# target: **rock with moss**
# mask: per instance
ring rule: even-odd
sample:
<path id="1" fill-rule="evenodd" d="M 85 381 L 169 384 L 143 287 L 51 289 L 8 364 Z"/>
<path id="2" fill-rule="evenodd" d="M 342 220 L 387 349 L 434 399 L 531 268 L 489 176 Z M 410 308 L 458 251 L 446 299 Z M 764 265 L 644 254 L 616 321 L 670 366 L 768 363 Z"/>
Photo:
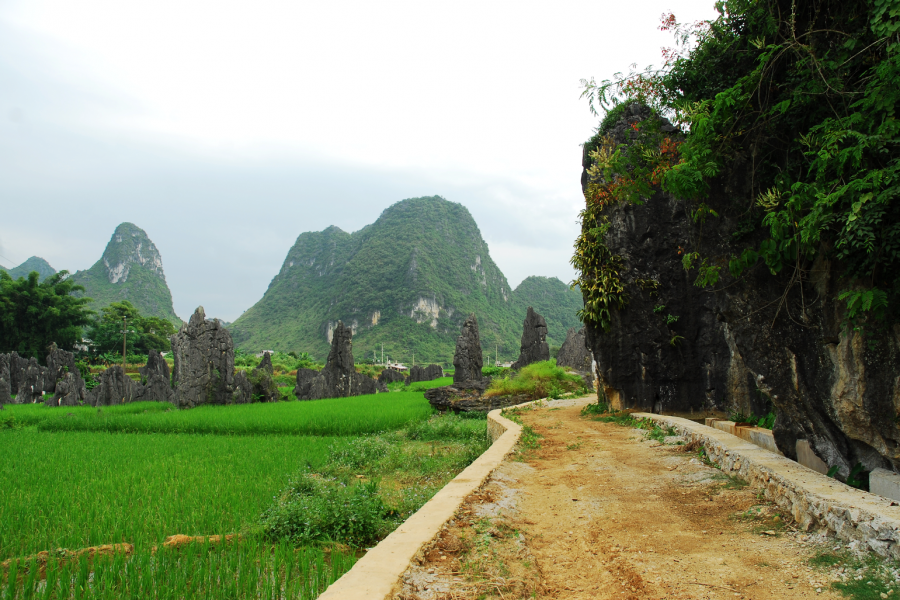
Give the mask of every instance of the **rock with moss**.
<path id="1" fill-rule="evenodd" d="M 48 353 L 46 359 L 47 376 L 44 382 L 44 392 L 49 393 L 55 393 L 57 383 L 71 373 L 74 379 L 74 386 L 84 388 L 85 385 L 80 372 L 77 368 L 74 353 L 59 349 L 55 343 L 51 343 L 48 349 Z M 83 398 L 84 392 L 79 394 Z"/>
<path id="2" fill-rule="evenodd" d="M 111 406 L 133 402 L 139 386 L 129 377 L 125 373 L 121 365 L 115 365 L 102 372 L 98 379 L 100 383 L 88 392 L 87 401 L 91 406 Z"/>
<path id="3" fill-rule="evenodd" d="M 379 383 L 388 384 L 406 381 L 406 376 L 401 372 L 392 368 L 386 368 L 381 373 L 378 378 Z"/>
<path id="4" fill-rule="evenodd" d="M 368 376 L 356 372 L 352 351 L 352 329 L 339 321 L 333 332 L 331 349 L 325 366 L 319 374 L 309 369 L 298 369 L 297 380 L 294 392 L 298 400 L 309 400 L 327 398 L 336 398 L 377 393 L 376 381 Z"/>
<path id="5" fill-rule="evenodd" d="M 549 346 L 546 340 L 548 329 L 544 318 L 529 305 L 523 325 L 519 359 L 512 365 L 512 369 L 519 369 L 535 362 L 550 360 L 550 353 Z"/>
<path id="6" fill-rule="evenodd" d="M 180 407 L 187 408 L 208 404 L 221 405 L 235 403 L 234 370 L 234 347 L 230 333 L 215 319 L 207 320 L 202 305 L 170 340 L 174 359 L 173 378 L 175 404 Z M 241 397 L 240 401 L 250 401 Z"/>
<path id="7" fill-rule="evenodd" d="M 482 374 L 483 358 L 477 319 L 473 312 L 465 321 L 457 340 L 453 363 L 455 368 L 453 379 L 454 384 L 471 381 L 482 381 Z"/>
<path id="8" fill-rule="evenodd" d="M 10 379 L 10 371 L 9 367 L 10 359 L 10 354 L 0 354 L 0 405 L 12 403 L 12 396 L 11 398 L 12 389 Z"/>
<path id="9" fill-rule="evenodd" d="M 147 364 L 139 369 L 141 383 L 137 395 L 137 399 L 144 401 L 173 402 L 175 393 L 172 387 L 168 365 L 158 350 L 150 349 Z"/>
<path id="10" fill-rule="evenodd" d="M 443 370 L 441 366 L 435 364 L 431 364 L 425 367 L 419 366 L 413 366 L 410 370 L 408 381 L 411 383 L 426 381 L 431 381 L 443 377 Z"/>
<path id="11" fill-rule="evenodd" d="M 80 406 L 86 403 L 88 395 L 84 382 L 76 369 L 75 373 L 71 372 L 66 372 L 55 384 L 54 395 L 44 401 L 47 406 Z"/>
<path id="12" fill-rule="evenodd" d="M 271 360 L 270 354 L 266 352 L 258 366 L 251 371 L 247 376 L 248 380 L 251 385 L 251 400 L 255 402 L 275 402 L 279 400 L 280 396 L 279 390 L 274 378 L 274 369 Z"/>
<path id="13" fill-rule="evenodd" d="M 32 357 L 27 362 L 25 367 L 22 372 L 17 392 L 16 401 L 19 404 L 27 404 L 41 402 L 43 401 L 44 382 L 48 375 L 47 370 L 38 363 L 36 359 Z"/>

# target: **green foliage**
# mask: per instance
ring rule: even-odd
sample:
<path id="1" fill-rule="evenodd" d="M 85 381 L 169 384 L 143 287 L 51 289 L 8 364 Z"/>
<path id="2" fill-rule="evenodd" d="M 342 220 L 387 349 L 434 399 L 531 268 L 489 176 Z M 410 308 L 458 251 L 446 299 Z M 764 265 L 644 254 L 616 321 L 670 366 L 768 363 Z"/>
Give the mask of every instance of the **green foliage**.
<path id="1" fill-rule="evenodd" d="M 427 419 L 432 410 L 420 393 L 398 392 L 394 393 L 300 402 L 286 402 L 225 406 L 202 406 L 189 410 L 174 410 L 169 403 L 142 402 L 96 409 L 91 407 L 70 407 L 63 411 L 41 405 L 15 405 L 6 407 L 23 425 L 36 425 L 40 431 L 75 431 L 163 433 L 229 435 L 357 435 L 401 428 L 419 420 Z"/>
<path id="2" fill-rule="evenodd" d="M 769 412 L 768 414 L 759 418 L 757 423 L 757 427 L 771 430 L 773 429 L 776 416 L 774 412 Z"/>
<path id="3" fill-rule="evenodd" d="M 704 287 L 717 283 L 724 258 L 699 257 L 700 235 L 706 216 L 717 216 L 705 203 L 713 178 L 734 178 L 733 165 L 742 164 L 738 157 L 752 155 L 752 197 L 728 199 L 722 207 L 742 216 L 733 239 L 757 241 L 728 262 L 730 274 L 737 278 L 761 258 L 772 275 L 788 269 L 802 276 L 818 253 L 838 261 L 854 288 L 839 293 L 857 319 L 896 319 L 897 311 L 890 308 L 900 299 L 900 158 L 900 121 L 895 117 L 900 91 L 896 84 L 900 71 L 900 43 L 894 34 L 900 27 L 900 13 L 893 2 L 846 3 L 835 0 L 810 0 L 792 4 L 790 13 L 774 1 L 723 0 L 716 5 L 721 15 L 714 21 L 681 27 L 670 14 L 662 28 L 676 31 L 678 48 L 667 51 L 668 62 L 662 69 L 621 74 L 600 83 L 583 81 L 592 112 L 604 108 L 611 119 L 630 101 L 642 101 L 682 126 L 684 132 L 677 159 L 654 179 L 643 164 L 620 160 L 630 151 L 614 145 L 605 149 L 592 138 L 595 173 L 611 171 L 632 190 L 662 189 L 694 202 L 692 213 L 700 231 L 684 267 L 697 262 L 701 268 L 695 284 Z M 590 189 L 586 197 L 589 212 L 600 197 Z M 616 201 L 642 201 L 633 194 L 617 194 Z M 586 315 L 602 325 L 604 315 Z M 601 183 L 608 188 L 613 180 L 606 174 Z M 634 145 L 648 147 L 638 138 Z"/>
<path id="4" fill-rule="evenodd" d="M 565 393 L 580 393 L 584 391 L 584 383 L 580 376 L 568 373 L 565 369 L 556 366 L 556 360 L 551 360 L 533 363 L 523 368 L 512 376 L 493 379 L 485 393 L 485 397 L 517 395 L 523 395 L 530 399 L 538 399 L 548 397 L 557 397 Z"/>
<path id="5" fill-rule="evenodd" d="M 4 270 L 0 275 L 0 343 L 2 352 L 17 351 L 21 356 L 33 357 L 43 360 L 47 353 L 47 347 L 54 341 L 60 348 L 71 350 L 81 339 L 81 328 L 89 323 L 91 312 L 87 307 L 90 298 L 77 298 L 71 294 L 83 289 L 73 283 L 66 270 L 51 276 L 39 283 L 39 273 L 32 271 L 27 278 L 12 279 Z"/>
<path id="6" fill-rule="evenodd" d="M 15 417 L 11 414 L 3 412 L 4 413 L 0 413 L 0 430 L 5 429 L 10 429 L 15 427 Z"/>
<path id="7" fill-rule="evenodd" d="M 169 337 L 177 332 L 171 322 L 163 318 L 143 316 L 135 306 L 127 300 L 113 302 L 101 309 L 100 313 L 86 334 L 92 343 L 92 351 L 95 357 L 105 354 L 118 354 L 120 362 L 123 345 L 123 325 L 128 333 L 124 336 L 128 355 L 143 355 L 144 364 L 150 350 L 168 352 L 171 348 Z"/>
<path id="8" fill-rule="evenodd" d="M 32 256 L 15 268 L 7 269 L 0 267 L 0 271 L 7 271 L 12 279 L 25 278 L 27 279 L 29 274 L 33 271 L 38 272 L 40 281 L 42 282 L 57 272 L 43 258 Z"/>

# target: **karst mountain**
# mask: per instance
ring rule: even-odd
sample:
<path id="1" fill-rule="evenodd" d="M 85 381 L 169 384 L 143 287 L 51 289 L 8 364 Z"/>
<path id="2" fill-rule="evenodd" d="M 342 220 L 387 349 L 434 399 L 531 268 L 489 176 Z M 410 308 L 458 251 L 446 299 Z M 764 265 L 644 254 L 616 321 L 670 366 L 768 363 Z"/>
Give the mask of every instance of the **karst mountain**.
<path id="1" fill-rule="evenodd" d="M 84 295 L 94 299 L 90 308 L 95 311 L 114 302 L 128 300 L 145 316 L 155 316 L 167 319 L 180 326 L 181 321 L 174 312 L 171 292 L 166 282 L 161 256 L 157 248 L 144 230 L 134 224 L 125 222 L 117 226 L 100 259 L 89 269 L 77 272 L 72 276 L 73 281 L 85 287 Z"/>
<path id="2" fill-rule="evenodd" d="M 529 304 L 548 319 L 550 345 L 560 346 L 569 327 L 580 326 L 575 313 L 582 305 L 581 294 L 555 278 L 529 277 L 514 291 L 492 258 L 475 220 L 464 206 L 436 196 L 403 200 L 387 208 L 375 222 L 351 234 L 333 226 L 319 232 L 301 233 L 262 298 L 229 327 L 237 345 L 248 350 L 268 349 L 306 351 L 320 358 L 325 356 L 333 329 L 339 320 L 352 329 L 354 357 L 359 360 L 381 356 L 383 343 L 385 358 L 407 362 L 450 362 L 461 325 L 470 313 L 477 313 L 484 352 L 511 361 L 518 356 L 523 320 Z"/>
<path id="3" fill-rule="evenodd" d="M 35 271 L 39 273 L 39 281 L 42 281 L 57 272 L 47 261 L 42 258 L 36 256 L 32 256 L 16 267 L 8 269 L 0 265 L 0 270 L 8 272 L 13 279 L 17 279 L 21 277 L 27 278 L 30 272 Z"/>

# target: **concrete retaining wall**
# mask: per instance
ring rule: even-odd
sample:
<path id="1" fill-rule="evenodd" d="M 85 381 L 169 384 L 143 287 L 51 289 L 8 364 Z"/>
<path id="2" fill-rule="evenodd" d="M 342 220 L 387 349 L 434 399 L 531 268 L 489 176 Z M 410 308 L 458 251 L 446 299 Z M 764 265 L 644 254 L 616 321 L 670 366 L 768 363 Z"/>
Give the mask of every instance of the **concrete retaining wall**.
<path id="1" fill-rule="evenodd" d="M 501 416 L 499 409 L 488 413 L 488 434 L 493 441 L 489 449 L 439 491 L 434 497 L 356 563 L 353 568 L 336 581 L 320 596 L 320 600 L 378 600 L 392 597 L 399 585 L 400 578 L 417 555 L 429 547 L 445 523 L 451 519 L 468 495 L 482 486 L 493 471 L 513 449 L 521 433 L 521 426 Z"/>
<path id="2" fill-rule="evenodd" d="M 880 555 L 900 559 L 900 507 L 890 499 L 852 488 L 842 483 L 728 433 L 684 419 L 645 413 L 634 413 L 634 418 L 647 418 L 673 427 L 682 435 L 691 440 L 698 440 L 703 444 L 710 459 L 726 473 L 734 475 L 763 488 L 767 498 L 789 513 L 803 530 L 826 529 L 846 542 L 857 541 Z"/>

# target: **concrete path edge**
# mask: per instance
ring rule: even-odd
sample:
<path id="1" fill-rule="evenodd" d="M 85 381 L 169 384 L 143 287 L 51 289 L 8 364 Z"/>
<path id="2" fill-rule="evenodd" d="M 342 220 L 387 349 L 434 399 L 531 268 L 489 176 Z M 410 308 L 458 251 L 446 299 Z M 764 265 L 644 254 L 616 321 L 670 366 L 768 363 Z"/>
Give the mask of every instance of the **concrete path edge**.
<path id="1" fill-rule="evenodd" d="M 487 421 L 488 435 L 494 442 L 483 454 L 439 491 L 434 497 L 365 555 L 346 573 L 331 585 L 319 596 L 319 600 L 357 600 L 383 599 L 392 597 L 403 574 L 417 555 L 428 548 L 446 522 L 452 518 L 467 496 L 481 487 L 492 473 L 514 448 L 521 434 L 521 426 L 501 416 L 501 408 L 488 413 Z"/>
<path id="2" fill-rule="evenodd" d="M 791 514 L 799 529 L 807 531 L 825 529 L 845 542 L 853 542 L 880 555 L 900 559 L 900 506 L 886 498 L 856 489 L 726 432 L 682 418 L 646 413 L 632 413 L 633 418 L 646 418 L 672 427 L 682 436 L 702 443 L 710 460 L 726 474 L 733 475 L 763 488 L 766 498 Z"/>

